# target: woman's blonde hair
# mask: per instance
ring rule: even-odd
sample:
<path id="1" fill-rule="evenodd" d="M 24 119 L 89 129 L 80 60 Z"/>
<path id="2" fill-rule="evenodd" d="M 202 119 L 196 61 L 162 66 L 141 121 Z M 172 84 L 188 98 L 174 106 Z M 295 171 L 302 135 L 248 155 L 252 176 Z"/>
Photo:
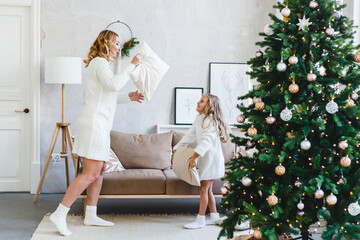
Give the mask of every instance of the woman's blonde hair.
<path id="1" fill-rule="evenodd" d="M 207 118 L 210 120 L 210 124 L 212 124 L 215 128 L 222 142 L 226 142 L 230 139 L 229 132 L 229 127 L 224 118 L 222 109 L 221 107 L 219 98 L 217 96 L 210 94 L 204 94 L 208 99 L 205 109 L 203 113 L 205 115 L 204 120 Z M 208 127 L 210 126 L 205 126 Z"/>
<path id="2" fill-rule="evenodd" d="M 87 65 L 84 67 L 87 67 L 93 58 L 97 57 L 103 57 L 108 61 L 112 60 L 110 58 L 110 52 L 111 46 L 115 44 L 117 35 L 116 33 L 110 30 L 105 30 L 101 31 L 96 39 L 90 48 L 90 50 L 88 54 L 88 58 L 83 62 Z"/>

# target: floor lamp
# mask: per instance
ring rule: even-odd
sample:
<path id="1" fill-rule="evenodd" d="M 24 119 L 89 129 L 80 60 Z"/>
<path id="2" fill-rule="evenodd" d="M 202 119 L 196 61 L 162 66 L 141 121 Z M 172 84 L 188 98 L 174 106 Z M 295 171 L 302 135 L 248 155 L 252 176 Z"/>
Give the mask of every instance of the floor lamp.
<path id="1" fill-rule="evenodd" d="M 68 152 L 67 147 L 69 146 L 72 157 L 76 176 L 76 172 L 77 166 L 76 157 L 72 153 L 72 144 L 70 127 L 70 123 L 65 123 L 65 95 L 64 97 L 65 84 L 81 84 L 81 57 L 53 57 L 45 59 L 45 83 L 50 84 L 62 84 L 62 115 L 61 122 L 56 123 L 56 127 L 52 138 L 41 176 L 38 186 L 36 194 L 34 198 L 34 202 L 37 202 L 38 197 L 50 162 L 52 155 L 60 130 L 61 130 L 62 134 L 62 149 L 60 157 L 65 159 L 67 187 L 69 186 Z"/>

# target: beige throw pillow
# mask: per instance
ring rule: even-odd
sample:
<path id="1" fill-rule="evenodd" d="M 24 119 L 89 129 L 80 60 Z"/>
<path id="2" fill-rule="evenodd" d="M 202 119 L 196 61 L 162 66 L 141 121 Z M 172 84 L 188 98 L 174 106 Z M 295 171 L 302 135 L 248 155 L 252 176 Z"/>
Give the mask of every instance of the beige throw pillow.
<path id="1" fill-rule="evenodd" d="M 162 59 L 160 59 L 154 51 L 150 48 L 146 42 L 142 42 L 140 48 L 139 52 L 142 56 L 143 59 L 142 64 L 138 65 L 130 74 L 130 76 L 136 86 L 143 94 L 146 100 L 149 101 L 154 93 L 163 77 L 168 70 L 169 69 L 169 65 L 165 63 Z"/>
<path id="2" fill-rule="evenodd" d="M 176 175 L 182 180 L 192 185 L 196 186 L 200 186 L 200 180 L 198 172 L 196 168 L 197 167 L 191 168 L 190 169 L 189 163 L 190 157 L 194 154 L 194 150 L 193 149 L 181 146 L 177 150 L 174 155 L 172 168 Z"/>
<path id="3" fill-rule="evenodd" d="M 112 149 L 110 149 L 109 159 L 110 160 L 106 162 L 106 168 L 105 173 L 107 173 L 121 171 L 125 170 L 125 169 L 122 165 L 115 153 L 114 153 Z"/>
<path id="4" fill-rule="evenodd" d="M 171 167 L 171 156 L 172 150 L 171 146 L 172 138 L 172 133 L 168 132 L 159 134 L 132 134 L 115 131 L 111 131 L 111 147 L 116 155 L 119 159 L 123 166 L 127 169 L 133 168 L 140 169 L 161 169 L 159 170 L 167 169 Z"/>

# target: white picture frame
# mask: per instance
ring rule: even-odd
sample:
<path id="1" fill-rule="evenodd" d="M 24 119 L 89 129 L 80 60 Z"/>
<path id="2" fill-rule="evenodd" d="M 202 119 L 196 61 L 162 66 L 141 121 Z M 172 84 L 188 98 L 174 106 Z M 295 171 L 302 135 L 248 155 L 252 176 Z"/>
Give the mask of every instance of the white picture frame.
<path id="1" fill-rule="evenodd" d="M 236 120 L 237 116 L 241 113 L 237 106 L 240 102 L 237 98 L 248 93 L 253 87 L 250 80 L 250 76 L 245 73 L 250 70 L 249 64 L 241 63 L 217 62 L 209 62 L 209 90 L 210 94 L 216 95 L 220 100 L 225 119 L 230 125 L 234 125 L 238 124 Z"/>
<path id="2" fill-rule="evenodd" d="M 196 110 L 197 104 L 198 100 L 199 101 L 203 94 L 203 88 L 183 87 L 175 87 L 175 93 L 174 124 L 177 125 L 191 125 L 195 119 L 198 113 Z"/>

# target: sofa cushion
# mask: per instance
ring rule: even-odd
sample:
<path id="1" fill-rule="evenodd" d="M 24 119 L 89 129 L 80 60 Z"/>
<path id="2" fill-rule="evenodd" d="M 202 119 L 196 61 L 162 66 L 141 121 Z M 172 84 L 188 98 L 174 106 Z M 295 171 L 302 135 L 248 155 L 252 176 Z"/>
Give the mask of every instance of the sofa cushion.
<path id="1" fill-rule="evenodd" d="M 168 169 L 163 171 L 165 176 L 166 176 L 166 194 L 171 195 L 198 195 L 199 193 L 199 187 L 191 185 L 178 178 L 177 176 L 172 169 Z M 222 187 L 224 182 L 220 180 L 215 180 L 214 182 L 213 189 L 213 193 L 216 195 L 222 195 L 221 190 L 220 192 L 220 187 Z"/>
<path id="2" fill-rule="evenodd" d="M 127 169 L 135 168 L 152 169 L 165 169 L 171 167 L 171 154 L 172 150 L 171 146 L 172 140 L 172 133 L 168 132 L 159 134 L 131 134 L 114 131 L 111 131 L 111 147 L 119 159 L 123 166 Z"/>
<path id="3" fill-rule="evenodd" d="M 123 194 L 128 195 L 151 194 L 165 194 L 165 176 L 161 170 L 151 169 L 127 169 L 123 171 L 108 173 L 104 175 L 102 188 L 101 190 L 101 194 L 106 195 L 119 195 Z"/>
<path id="4" fill-rule="evenodd" d="M 234 155 L 235 144 L 230 141 L 226 142 L 228 143 L 222 143 L 222 149 L 224 156 L 225 162 L 229 162 Z M 173 134 L 173 138 L 172 147 L 174 147 L 181 139 L 185 134 L 185 133 L 177 131 L 171 131 Z M 187 146 L 187 147 L 195 149 L 197 145 L 195 139 L 195 141 Z"/>

